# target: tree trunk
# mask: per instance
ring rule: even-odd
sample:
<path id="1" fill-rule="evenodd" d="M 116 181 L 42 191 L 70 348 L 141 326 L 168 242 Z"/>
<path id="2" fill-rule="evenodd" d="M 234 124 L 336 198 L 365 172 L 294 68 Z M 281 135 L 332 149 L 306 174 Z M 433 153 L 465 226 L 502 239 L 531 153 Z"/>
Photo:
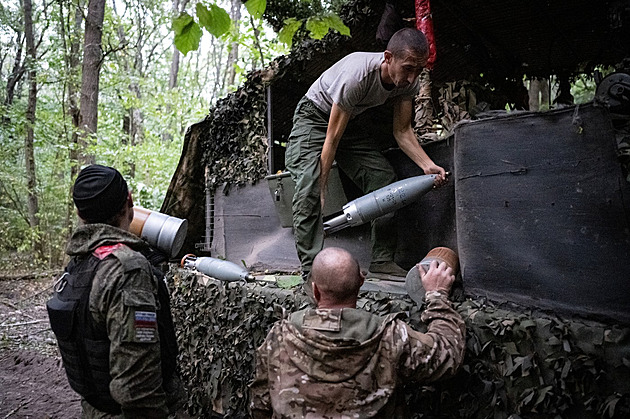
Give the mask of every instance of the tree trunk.
<path id="1" fill-rule="evenodd" d="M 140 13 L 139 7 L 136 17 L 136 27 L 141 29 L 137 31 L 138 35 L 135 45 L 135 55 L 132 72 L 140 78 L 144 78 L 144 73 L 143 69 L 144 65 L 143 48 L 150 37 L 145 37 L 146 28 L 145 20 L 145 16 Z M 143 143 L 145 138 L 144 123 L 144 115 L 140 107 L 131 107 L 130 112 L 131 122 L 130 139 L 133 146 Z M 138 100 L 138 104 L 142 102 L 142 93 L 138 83 L 138 78 L 133 78 L 128 88 Z M 135 178 L 135 163 L 133 155 L 130 162 L 130 176 Z M 150 61 L 149 57 L 146 61 Z"/>
<path id="2" fill-rule="evenodd" d="M 177 85 L 177 81 L 180 63 L 181 54 L 177 48 L 173 44 L 173 52 L 170 70 L 169 79 L 169 89 L 174 89 Z M 185 0 L 180 4 L 180 0 L 172 0 L 172 8 L 173 16 L 179 15 L 186 7 L 189 0 Z"/>
<path id="3" fill-rule="evenodd" d="M 537 78 L 539 77 L 530 79 L 530 83 L 528 92 L 529 100 L 529 111 L 536 111 L 549 109 L 549 94 L 548 96 L 549 86 L 547 78 Z"/>
<path id="4" fill-rule="evenodd" d="M 102 38 L 102 29 L 104 17 L 105 0 L 89 0 L 88 7 L 88 12 L 85 23 L 84 50 L 84 56 L 82 70 L 81 93 L 80 97 L 79 138 L 79 146 L 80 150 L 79 161 L 82 164 L 90 164 L 94 163 L 94 156 L 88 155 L 85 151 L 88 144 L 88 137 L 96 133 L 97 129 L 99 84 L 99 78 L 103 55 L 101 46 Z"/>
<path id="5" fill-rule="evenodd" d="M 236 69 L 235 65 L 238 60 L 239 54 L 238 48 L 239 46 L 238 39 L 231 43 L 231 49 L 228 55 L 227 60 L 227 69 L 228 73 L 227 86 L 233 86 L 235 81 Z M 236 29 L 236 35 L 238 37 L 241 14 L 241 8 L 242 4 L 241 0 L 231 0 L 231 11 L 230 16 L 235 25 Z"/>
<path id="6" fill-rule="evenodd" d="M 13 103 L 15 92 L 15 88 L 17 84 L 23 75 L 25 70 L 24 62 L 23 64 L 22 59 L 22 47 L 23 43 L 22 37 L 22 33 L 18 31 L 16 34 L 16 43 L 17 47 L 16 54 L 12 71 L 7 79 L 6 92 L 4 103 L 5 106 L 10 107 Z M 8 118 L 7 120 L 3 115 L 3 122 L 8 122 Z"/>
<path id="7" fill-rule="evenodd" d="M 81 91 L 78 83 L 80 60 L 80 42 L 82 33 L 83 21 L 83 12 L 84 2 L 80 1 L 76 4 L 73 34 L 71 36 L 71 41 L 69 53 L 67 57 L 67 66 L 70 77 L 68 85 L 68 109 L 73 125 L 72 142 L 75 146 L 71 148 L 70 153 L 71 165 L 71 177 L 73 180 L 79 171 L 78 145 L 79 141 L 80 113 L 80 108 L 77 102 L 77 94 Z"/>
<path id="8" fill-rule="evenodd" d="M 79 171 L 79 153 L 78 146 L 79 136 L 78 136 L 80 112 L 77 98 L 79 89 L 80 50 L 83 22 L 83 13 L 84 1 L 81 0 L 75 3 L 60 1 L 59 4 L 60 9 L 59 16 L 59 32 L 61 37 L 64 41 L 64 61 L 67 77 L 65 90 L 67 105 L 67 113 L 71 120 L 72 126 L 70 137 L 69 157 L 70 165 L 70 180 L 73 181 L 76 177 Z M 72 232 L 73 222 L 75 215 L 74 205 L 72 199 L 72 188 L 68 188 L 68 193 L 66 215 L 64 224 L 66 227 L 66 241 L 69 239 Z M 68 20 L 73 7 L 74 7 L 74 20 L 72 28 L 68 28 L 69 32 L 70 45 L 66 45 L 65 40 L 69 38 L 66 35 L 66 27 L 65 16 L 63 8 L 64 4 L 71 4 L 67 12 Z"/>
<path id="9" fill-rule="evenodd" d="M 213 38 L 211 39 L 212 51 L 212 56 L 214 60 L 215 81 L 214 86 L 212 92 L 212 97 L 220 97 L 225 90 L 225 83 L 226 79 L 225 74 L 223 70 L 221 59 L 223 50 L 223 43 L 218 42 Z"/>
<path id="10" fill-rule="evenodd" d="M 173 44 L 173 50 L 171 63 L 169 77 L 169 89 L 175 89 L 177 86 L 181 55 L 178 49 Z M 179 0 L 172 0 L 172 8 L 173 16 L 176 16 L 184 10 L 189 0 L 185 0 L 180 4 Z M 168 142 L 172 141 L 172 134 L 169 132 L 163 132 L 161 136 L 163 142 Z M 170 116 L 172 109 L 169 103 L 166 108 L 166 114 Z"/>
<path id="11" fill-rule="evenodd" d="M 178 49 L 173 44 L 173 53 L 171 63 L 169 78 L 169 89 L 174 89 L 177 85 L 177 79 L 179 70 L 180 58 L 180 54 Z M 173 15 L 176 16 L 179 14 L 179 0 L 173 0 L 172 5 Z"/>
<path id="12" fill-rule="evenodd" d="M 133 65 L 130 65 L 128 59 L 123 54 L 122 61 L 122 66 L 126 75 L 131 75 L 131 80 L 128 87 L 136 98 L 141 99 L 142 97 L 139 86 L 134 77 L 136 75 L 142 76 L 142 69 L 143 63 L 142 50 L 144 43 L 143 37 L 144 29 L 141 13 L 137 12 L 135 26 L 137 28 L 138 38 L 135 44 L 135 56 Z M 122 129 L 125 135 L 121 141 L 125 144 L 133 146 L 142 142 L 144 138 L 144 132 L 143 115 L 139 108 L 132 106 L 127 110 L 127 114 L 123 116 Z M 123 25 L 119 25 L 117 29 L 120 44 L 128 48 L 128 41 L 126 37 L 125 29 Z M 131 178 L 135 177 L 135 163 L 132 155 L 127 163 L 128 167 L 128 174 Z M 115 2 L 113 4 L 114 13 L 117 13 Z"/>
<path id="13" fill-rule="evenodd" d="M 177 81 L 179 69 L 180 59 L 180 55 L 179 51 L 177 47 L 173 46 L 173 53 L 170 70 L 169 79 L 169 89 L 174 89 L 177 85 Z"/>
<path id="14" fill-rule="evenodd" d="M 28 218 L 31 229 L 37 229 L 39 225 L 38 210 L 38 204 L 35 160 L 34 153 L 34 127 L 35 123 L 37 98 L 36 63 L 36 51 L 33 32 L 32 11 L 32 4 L 31 0 L 23 0 L 24 22 L 25 37 L 27 52 L 27 61 L 29 90 L 27 110 L 26 111 L 26 133 L 24 150 L 25 152 L 25 165 L 28 194 L 27 198 Z M 42 248 L 40 239 L 35 239 L 35 251 L 41 255 Z"/>

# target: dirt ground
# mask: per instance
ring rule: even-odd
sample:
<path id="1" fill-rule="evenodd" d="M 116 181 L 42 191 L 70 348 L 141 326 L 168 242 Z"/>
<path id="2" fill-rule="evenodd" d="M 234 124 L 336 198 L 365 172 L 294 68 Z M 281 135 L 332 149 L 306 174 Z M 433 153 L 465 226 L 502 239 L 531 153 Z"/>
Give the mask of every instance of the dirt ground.
<path id="1" fill-rule="evenodd" d="M 51 272 L 38 275 L 30 275 L 4 271 L 0 273 L 0 419 L 13 418 L 79 418 L 81 413 L 79 396 L 69 387 L 66 376 L 61 364 L 53 334 L 49 326 L 45 305 L 46 300 L 51 297 L 53 280 L 58 276 L 58 272 Z"/>

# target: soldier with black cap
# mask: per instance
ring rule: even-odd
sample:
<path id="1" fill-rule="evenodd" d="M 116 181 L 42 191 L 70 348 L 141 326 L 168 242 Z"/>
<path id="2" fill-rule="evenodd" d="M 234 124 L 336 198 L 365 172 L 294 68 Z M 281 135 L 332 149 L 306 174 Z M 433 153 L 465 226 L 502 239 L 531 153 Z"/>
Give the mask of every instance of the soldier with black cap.
<path id="1" fill-rule="evenodd" d="M 47 304 L 51 325 L 57 339 L 63 362 L 71 387 L 82 396 L 83 417 L 112 417 L 157 418 L 166 417 L 178 409 L 185 401 L 185 392 L 176 372 L 177 347 L 166 287 L 162 280 L 156 278 L 151 265 L 142 253 L 147 252 L 148 244 L 128 231 L 134 212 L 131 194 L 123 177 L 116 169 L 99 165 L 90 165 L 80 172 L 74 185 L 73 198 L 81 223 L 74 232 L 67 247 L 71 260 L 65 272 L 55 285 L 55 295 Z"/>

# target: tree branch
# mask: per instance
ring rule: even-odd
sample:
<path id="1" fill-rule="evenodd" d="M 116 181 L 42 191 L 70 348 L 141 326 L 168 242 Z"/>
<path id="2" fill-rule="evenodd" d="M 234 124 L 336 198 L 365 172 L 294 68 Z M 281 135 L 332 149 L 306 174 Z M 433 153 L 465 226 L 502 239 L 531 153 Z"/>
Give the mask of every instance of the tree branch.
<path id="1" fill-rule="evenodd" d="M 29 222 L 28 216 L 21 210 L 22 204 L 19 199 L 19 196 L 15 190 L 14 186 L 11 185 L 12 192 L 6 187 L 5 183 L 0 180 L 0 185 L 13 205 L 15 210 L 28 224 Z"/>
<path id="2" fill-rule="evenodd" d="M 126 41 L 122 44 L 120 44 L 116 47 L 112 46 L 108 38 L 108 42 L 107 44 L 108 48 L 106 49 L 102 49 L 102 56 L 99 65 L 102 65 L 103 62 L 107 56 L 126 49 L 128 45 L 128 41 Z"/>
<path id="3" fill-rule="evenodd" d="M 165 39 L 171 36 L 171 34 L 170 33 L 166 33 L 160 40 L 159 42 L 154 44 L 147 56 L 146 58 L 146 62 L 144 68 L 138 70 L 142 70 L 143 75 L 147 73 L 151 62 L 151 60 L 155 51 L 158 46 L 163 44 Z"/>
<path id="4" fill-rule="evenodd" d="M 265 68 L 264 57 L 263 52 L 261 47 L 259 38 L 258 33 L 259 32 L 255 24 L 252 16 L 250 14 L 250 22 L 252 26 L 254 32 L 255 42 L 259 52 L 261 60 L 261 68 Z"/>

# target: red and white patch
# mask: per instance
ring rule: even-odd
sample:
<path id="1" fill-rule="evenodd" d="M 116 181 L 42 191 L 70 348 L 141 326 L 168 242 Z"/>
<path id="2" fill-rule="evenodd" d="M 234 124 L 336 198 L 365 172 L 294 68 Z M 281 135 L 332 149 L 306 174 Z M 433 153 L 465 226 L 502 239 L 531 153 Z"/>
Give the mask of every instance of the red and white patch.
<path id="1" fill-rule="evenodd" d="M 101 246 L 97 248 L 93 251 L 93 255 L 99 259 L 99 260 L 103 260 L 104 258 L 108 256 L 116 250 L 124 246 L 124 244 L 120 243 L 116 243 L 118 244 L 111 245 L 107 245 Z"/>
<path id="2" fill-rule="evenodd" d="M 135 339 L 136 342 L 155 342 L 157 337 L 157 315 L 155 312 L 141 311 L 135 311 L 134 317 Z"/>

